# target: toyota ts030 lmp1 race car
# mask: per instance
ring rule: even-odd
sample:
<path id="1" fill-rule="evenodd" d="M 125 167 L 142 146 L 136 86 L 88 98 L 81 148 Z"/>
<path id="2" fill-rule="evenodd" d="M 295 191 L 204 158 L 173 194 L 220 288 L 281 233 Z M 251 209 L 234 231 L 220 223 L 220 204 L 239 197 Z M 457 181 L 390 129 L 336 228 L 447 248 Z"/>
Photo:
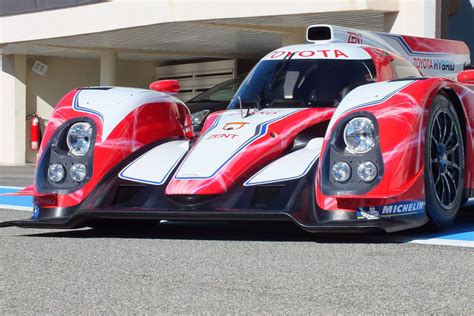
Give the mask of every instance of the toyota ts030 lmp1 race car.
<path id="1" fill-rule="evenodd" d="M 184 103 L 171 95 L 179 90 L 179 82 L 171 80 L 152 83 L 149 90 L 115 87 L 89 87 L 72 90 L 59 102 L 45 131 L 33 185 L 18 194 L 34 195 L 34 213 L 31 219 L 6 222 L 1 226 L 51 228 L 75 228 L 87 226 L 113 225 L 117 220 L 128 223 L 165 220 L 291 220 L 307 231 L 362 231 L 383 230 L 389 232 L 421 226 L 430 221 L 436 227 L 444 227 L 453 222 L 460 207 L 474 192 L 473 126 L 474 122 L 474 70 L 467 70 L 470 63 L 468 47 L 462 42 L 361 31 L 325 25 L 313 25 L 307 31 L 308 44 L 280 48 L 266 55 L 247 76 L 226 111 L 211 113 L 207 118 L 200 135 L 195 140 L 189 112 Z"/>

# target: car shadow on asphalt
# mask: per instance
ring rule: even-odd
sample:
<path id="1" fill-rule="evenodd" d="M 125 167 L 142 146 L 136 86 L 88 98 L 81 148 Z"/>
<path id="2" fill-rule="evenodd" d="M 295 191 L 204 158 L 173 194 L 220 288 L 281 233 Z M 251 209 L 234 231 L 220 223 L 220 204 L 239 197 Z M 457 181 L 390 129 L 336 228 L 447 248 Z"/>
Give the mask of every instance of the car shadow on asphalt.
<path id="1" fill-rule="evenodd" d="M 24 235 L 31 237 L 76 238 L 118 238 L 157 239 L 180 240 L 220 240 L 236 241 L 305 242 L 332 243 L 365 242 L 362 234 L 346 234 L 326 233 L 322 234 L 308 233 L 292 223 L 268 223 L 264 222 L 258 223 L 228 222 L 186 222 L 182 221 L 178 222 L 164 222 L 157 224 L 146 230 L 102 230 L 89 228 L 85 229 L 32 234 Z M 382 233 L 372 234 L 372 236 L 385 234 Z"/>
<path id="2" fill-rule="evenodd" d="M 145 229 L 130 228 L 114 229 L 97 229 L 87 228 L 76 230 L 49 231 L 44 233 L 27 234 L 23 236 L 36 237 L 59 238 L 121 238 L 128 239 L 133 238 L 137 239 L 204 240 L 254 241 L 306 242 L 329 243 L 405 243 L 415 239 L 425 239 L 468 232 L 474 232 L 474 206 L 462 209 L 456 222 L 450 229 L 440 232 L 434 232 L 427 226 L 403 232 L 390 234 L 382 232 L 365 234 L 317 233 L 308 233 L 292 223 L 280 222 L 201 222 L 179 221 L 163 221 Z"/>

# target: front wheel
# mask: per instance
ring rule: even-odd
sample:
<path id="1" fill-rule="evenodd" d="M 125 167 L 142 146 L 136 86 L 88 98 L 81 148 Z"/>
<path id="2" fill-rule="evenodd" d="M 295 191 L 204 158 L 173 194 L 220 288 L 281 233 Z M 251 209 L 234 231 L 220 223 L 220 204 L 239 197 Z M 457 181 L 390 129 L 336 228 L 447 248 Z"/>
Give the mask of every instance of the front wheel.
<path id="1" fill-rule="evenodd" d="M 430 110 L 427 126 L 425 140 L 425 191 L 427 213 L 432 222 L 434 228 L 441 229 L 446 227 L 452 224 L 460 208 L 463 196 L 464 180 L 464 150 L 462 134 L 458 117 L 451 102 L 443 95 L 438 95 L 434 100 Z"/>

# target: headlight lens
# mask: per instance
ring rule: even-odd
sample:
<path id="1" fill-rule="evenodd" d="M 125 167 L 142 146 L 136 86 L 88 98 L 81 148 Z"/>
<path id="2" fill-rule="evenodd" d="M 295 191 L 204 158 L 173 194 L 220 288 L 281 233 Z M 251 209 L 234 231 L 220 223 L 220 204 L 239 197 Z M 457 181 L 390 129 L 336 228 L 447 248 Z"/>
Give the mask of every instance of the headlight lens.
<path id="1" fill-rule="evenodd" d="M 48 167 L 48 178 L 51 182 L 55 182 L 55 183 L 59 182 L 63 180 L 65 176 L 65 171 L 64 167 L 60 164 L 56 163 L 52 164 Z"/>
<path id="2" fill-rule="evenodd" d="M 73 180 L 77 182 L 81 182 L 86 178 L 87 174 L 87 169 L 85 165 L 81 163 L 77 163 L 73 164 L 70 170 L 70 174 Z"/>
<path id="3" fill-rule="evenodd" d="M 365 182 L 369 182 L 373 181 L 376 177 L 378 172 L 377 169 L 376 165 L 372 162 L 371 161 L 367 161 L 362 163 L 358 165 L 357 171 L 359 178 Z"/>
<path id="4" fill-rule="evenodd" d="M 338 182 L 342 183 L 348 181 L 351 175 L 351 169 L 350 165 L 346 162 L 338 162 L 333 165 L 333 166 L 331 170 L 332 175 L 334 179 Z"/>
<path id="5" fill-rule="evenodd" d="M 369 151 L 373 147 L 375 143 L 374 136 L 374 125 L 370 119 L 363 117 L 358 117 L 351 120 L 346 126 L 344 130 L 344 141 L 347 147 L 346 148 L 349 152 L 354 153 L 364 153 Z"/>
<path id="6" fill-rule="evenodd" d="M 92 127 L 89 123 L 85 122 L 80 122 L 72 125 L 67 134 L 67 144 L 69 148 L 70 153 L 76 156 L 84 156 L 89 151 L 91 143 L 91 139 L 93 131 Z"/>
<path id="7" fill-rule="evenodd" d="M 203 110 L 191 114 L 192 125 L 199 126 L 205 119 L 210 112 L 210 110 Z"/>

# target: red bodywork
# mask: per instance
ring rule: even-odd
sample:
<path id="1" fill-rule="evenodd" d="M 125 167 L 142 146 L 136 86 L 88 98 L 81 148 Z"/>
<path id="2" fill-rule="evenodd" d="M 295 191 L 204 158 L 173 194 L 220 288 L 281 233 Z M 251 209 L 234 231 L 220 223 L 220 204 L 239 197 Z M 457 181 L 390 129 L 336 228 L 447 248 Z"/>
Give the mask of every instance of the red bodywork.
<path id="1" fill-rule="evenodd" d="M 424 134 L 429 107 L 434 96 L 442 90 L 458 97 L 465 116 L 466 157 L 473 157 L 473 134 L 474 104 L 471 90 L 451 80 L 435 78 L 414 82 L 384 103 L 364 108 L 375 115 L 380 127 L 380 143 L 386 172 L 381 182 L 371 191 L 363 196 L 357 195 L 340 197 L 326 196 L 317 188 L 315 193 L 318 206 L 326 210 L 339 210 L 344 209 L 353 212 L 357 206 L 382 205 L 405 200 L 420 200 L 424 198 L 423 170 Z M 189 125 L 189 113 L 183 104 L 171 102 L 158 104 L 145 104 L 132 112 L 122 121 L 115 128 L 105 141 L 96 143 L 94 155 L 94 175 L 85 186 L 71 194 L 57 194 L 56 205 L 44 203 L 38 198 L 43 207 L 69 207 L 79 204 L 89 195 L 99 182 L 112 168 L 125 159 L 137 149 L 159 140 L 175 137 L 184 137 L 191 138 L 184 127 Z M 219 172 L 217 176 L 207 181 L 199 181 L 172 179 L 165 190 L 167 195 L 192 194 L 212 195 L 224 193 L 241 179 L 281 156 L 299 133 L 310 126 L 331 120 L 335 108 L 306 109 L 270 125 L 268 134 L 250 145 Z M 40 152 L 42 152 L 56 128 L 74 116 L 87 116 L 97 124 L 97 138 L 101 139 L 102 129 L 102 121 L 94 114 L 75 112 L 71 105 L 77 89 L 67 94 L 59 103 L 47 128 Z M 393 78 L 389 62 L 391 55 L 386 53 L 374 53 L 375 49 L 370 50 L 375 62 L 379 81 Z M 474 188 L 473 163 L 471 159 L 466 159 L 465 182 L 466 189 Z M 220 114 L 215 112 L 207 120 L 203 129 L 203 134 Z M 331 131 L 327 131 L 326 144 Z M 348 115 L 360 109 L 345 113 Z M 34 192 L 38 196 L 44 195 Z"/>
<path id="2" fill-rule="evenodd" d="M 129 113 L 114 129 L 104 142 L 96 141 L 93 159 L 93 166 L 94 170 L 92 178 L 81 189 L 69 194 L 57 194 L 57 205 L 44 205 L 44 207 L 68 207 L 76 205 L 86 198 L 109 171 L 135 151 L 147 145 L 160 140 L 178 137 L 193 138 L 193 133 L 188 129 L 191 125 L 189 111 L 183 104 L 175 102 L 170 98 L 169 102 L 144 104 L 137 109 Z M 97 127 L 97 139 L 101 139 L 103 122 L 97 115 L 75 111 L 72 107 L 73 99 L 79 90 L 73 90 L 61 99 L 56 108 L 45 132 L 39 154 L 41 155 L 57 127 L 74 117 L 87 117 L 93 120 Z M 37 191 L 35 195 L 41 195 Z"/>
<path id="3" fill-rule="evenodd" d="M 370 112 L 377 120 L 380 148 L 384 169 L 383 178 L 368 193 L 333 196 L 325 195 L 321 187 L 322 167 L 316 166 L 315 186 L 310 188 L 310 199 L 304 201 L 302 209 L 315 200 L 318 207 L 326 212 L 340 211 L 354 213 L 358 207 L 379 206 L 405 201 L 421 201 L 425 200 L 424 183 L 424 147 L 426 126 L 431 104 L 437 94 L 444 93 L 451 101 L 460 117 L 465 145 L 465 189 L 470 192 L 474 187 L 474 133 L 474 86 L 463 85 L 450 79 L 433 77 L 413 81 L 392 95 L 375 104 L 371 103 L 354 108 L 339 115 L 335 107 L 303 108 L 269 122 L 261 137 L 252 138 L 244 147 L 217 169 L 216 173 L 206 179 L 176 178 L 179 169 L 202 140 L 203 135 L 215 125 L 222 113 L 213 113 L 207 118 L 200 136 L 177 163 L 162 193 L 168 201 L 178 196 L 223 196 L 267 165 L 289 153 L 297 137 L 315 125 L 324 128 L 311 138 L 324 137 L 320 158 L 321 162 L 335 127 L 341 120 L 358 111 Z M 40 150 L 41 155 L 59 127 L 73 118 L 86 117 L 94 122 L 97 128 L 97 135 L 93 155 L 93 174 L 89 181 L 79 189 L 71 193 L 38 192 L 32 187 L 36 206 L 40 208 L 69 208 L 80 205 L 98 187 L 107 175 L 118 175 L 117 167 L 123 167 L 133 154 L 151 144 L 173 139 L 193 139 L 190 114 L 185 105 L 171 96 L 166 96 L 165 101 L 139 104 L 114 126 L 113 130 L 102 140 L 105 123 L 100 115 L 75 109 L 73 103 L 80 90 L 75 90 L 68 93 L 58 104 L 46 130 Z M 364 46 L 362 50 L 364 54 L 368 53 L 374 62 L 378 83 L 398 79 L 392 61 L 406 61 L 394 54 L 377 48 Z M 402 37 L 411 50 L 423 52 L 435 49 L 448 54 L 466 53 L 466 46 L 461 44 L 444 47 L 444 41 Z M 164 84 L 169 91 L 176 92 L 176 81 L 153 83 L 152 88 L 158 88 Z M 348 39 L 359 43 L 365 39 L 355 32 Z M 269 59 L 278 54 L 288 55 L 290 51 L 282 50 L 271 53 Z M 298 56 L 303 58 L 308 57 L 312 51 L 303 49 Z M 337 59 L 349 57 L 341 51 L 334 50 Z M 256 112 L 263 116 L 271 108 Z M 235 121 L 229 124 L 248 124 Z M 326 50 L 320 50 L 326 58 Z M 220 148 L 211 148 L 217 152 Z"/>
<path id="4" fill-rule="evenodd" d="M 171 195 L 178 194 L 186 194 L 190 195 L 195 194 L 212 195 L 225 193 L 239 180 L 248 175 L 256 172 L 261 168 L 270 162 L 280 157 L 285 150 L 290 146 L 295 138 L 300 132 L 309 127 L 324 122 L 329 121 L 335 110 L 334 108 L 314 108 L 310 109 L 305 109 L 276 122 L 268 126 L 269 131 L 261 138 L 249 145 L 232 160 L 221 169 L 217 175 L 206 181 L 198 180 L 183 180 L 172 178 L 166 189 L 166 194 Z M 207 129 L 220 113 L 216 113 L 211 116 L 203 129 L 203 136 Z"/>
<path id="5" fill-rule="evenodd" d="M 465 118 L 465 157 L 473 157 L 473 142 L 474 136 L 472 127 L 474 114 L 474 104 L 473 91 L 451 80 L 436 78 L 417 81 L 402 90 L 386 102 L 362 109 L 375 115 L 379 125 L 380 143 L 384 165 L 386 171 L 382 180 L 376 187 L 364 196 L 356 195 L 345 195 L 341 197 L 325 196 L 320 190 L 316 190 L 317 202 L 320 207 L 327 210 L 335 210 L 346 209 L 353 212 L 356 207 L 384 205 L 406 200 L 424 200 L 424 180 L 423 176 L 424 164 L 424 145 L 426 125 L 432 99 L 442 90 L 449 95 L 457 97 Z M 465 180 L 465 189 L 470 189 L 474 187 L 473 170 L 474 165 L 472 159 L 466 159 Z M 349 115 L 360 110 L 359 109 L 344 113 Z M 329 130 L 325 142 L 325 147 L 330 133 Z"/>

